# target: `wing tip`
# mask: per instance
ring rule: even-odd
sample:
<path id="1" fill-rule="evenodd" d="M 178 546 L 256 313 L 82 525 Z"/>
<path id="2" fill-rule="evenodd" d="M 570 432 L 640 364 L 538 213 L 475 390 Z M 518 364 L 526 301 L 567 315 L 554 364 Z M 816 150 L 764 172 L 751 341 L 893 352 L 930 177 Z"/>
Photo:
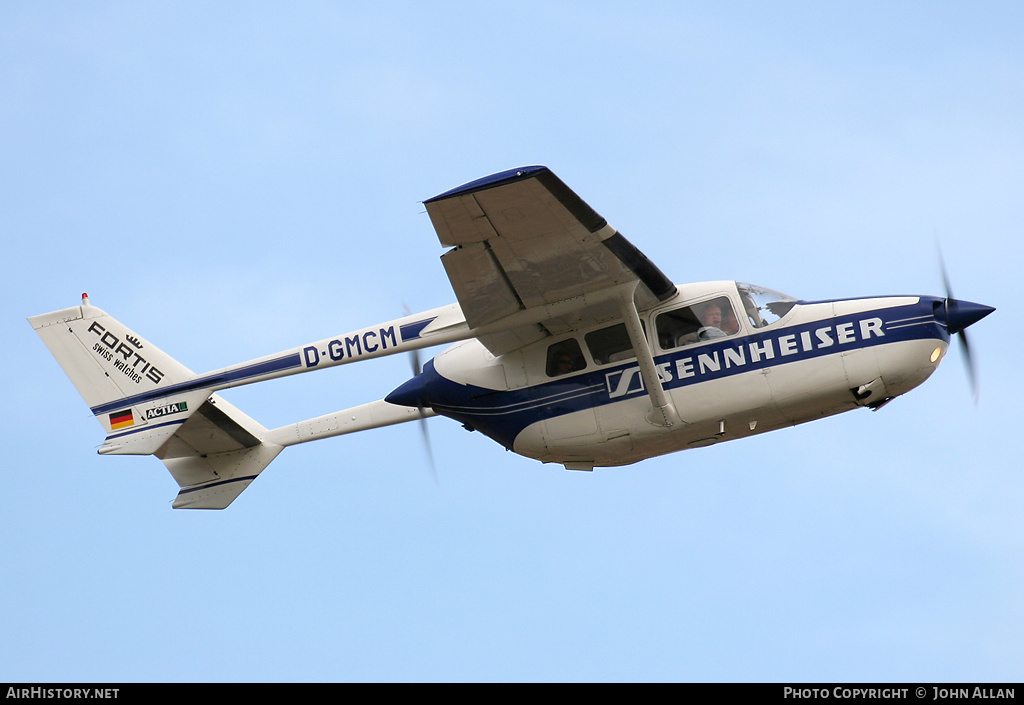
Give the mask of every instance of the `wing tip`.
<path id="1" fill-rule="evenodd" d="M 469 182 L 426 200 L 424 204 L 432 203 L 441 200 L 458 196 L 462 196 L 473 192 L 491 188 L 524 179 L 533 177 L 550 170 L 546 166 L 538 165 L 532 165 L 515 168 L 489 175 Z"/>

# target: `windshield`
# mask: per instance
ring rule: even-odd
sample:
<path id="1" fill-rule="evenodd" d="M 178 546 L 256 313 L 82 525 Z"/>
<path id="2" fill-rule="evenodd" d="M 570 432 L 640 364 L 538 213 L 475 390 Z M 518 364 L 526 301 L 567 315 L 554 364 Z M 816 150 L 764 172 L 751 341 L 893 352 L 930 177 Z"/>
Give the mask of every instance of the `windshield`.
<path id="1" fill-rule="evenodd" d="M 793 297 L 765 287 L 737 282 L 737 286 L 747 315 L 752 325 L 756 328 L 760 328 L 771 325 L 786 315 L 797 302 Z"/>

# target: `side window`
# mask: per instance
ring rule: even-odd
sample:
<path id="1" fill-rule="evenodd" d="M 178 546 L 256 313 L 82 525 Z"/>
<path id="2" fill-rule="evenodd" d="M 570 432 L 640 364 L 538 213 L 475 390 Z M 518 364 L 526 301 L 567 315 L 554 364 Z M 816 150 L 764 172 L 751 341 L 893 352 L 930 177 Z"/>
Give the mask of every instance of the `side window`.
<path id="1" fill-rule="evenodd" d="M 739 330 L 739 323 L 728 297 L 719 297 L 712 300 L 660 314 L 657 318 L 656 325 L 660 348 L 666 350 L 717 338 L 727 337 L 736 334 Z"/>
<path id="2" fill-rule="evenodd" d="M 586 365 L 579 343 L 576 339 L 571 338 L 552 345 L 548 348 L 546 367 L 548 377 L 556 377 L 584 369 Z"/>
<path id="3" fill-rule="evenodd" d="M 630 339 L 624 323 L 614 325 L 585 334 L 585 341 L 596 364 L 601 365 L 631 359 L 635 357 Z"/>

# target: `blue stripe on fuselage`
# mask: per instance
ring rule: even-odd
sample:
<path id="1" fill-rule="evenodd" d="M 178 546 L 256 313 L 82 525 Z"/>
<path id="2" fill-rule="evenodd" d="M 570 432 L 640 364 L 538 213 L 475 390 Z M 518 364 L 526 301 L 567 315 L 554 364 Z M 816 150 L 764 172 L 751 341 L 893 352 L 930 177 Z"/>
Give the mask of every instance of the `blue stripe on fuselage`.
<path id="1" fill-rule="evenodd" d="M 654 357 L 663 387 L 668 390 L 766 368 L 868 347 L 909 340 L 934 338 L 948 342 L 949 334 L 933 315 L 933 302 L 942 300 L 922 297 L 916 304 L 872 310 L 762 331 L 750 335 L 691 345 Z M 497 391 L 451 381 L 438 374 L 430 361 L 424 368 L 424 385 L 430 405 L 436 412 L 466 424 L 510 448 L 516 436 L 526 427 L 540 420 L 637 397 L 646 394 L 636 361 L 630 360 L 618 365 L 601 367 L 592 371 L 521 389 Z"/>

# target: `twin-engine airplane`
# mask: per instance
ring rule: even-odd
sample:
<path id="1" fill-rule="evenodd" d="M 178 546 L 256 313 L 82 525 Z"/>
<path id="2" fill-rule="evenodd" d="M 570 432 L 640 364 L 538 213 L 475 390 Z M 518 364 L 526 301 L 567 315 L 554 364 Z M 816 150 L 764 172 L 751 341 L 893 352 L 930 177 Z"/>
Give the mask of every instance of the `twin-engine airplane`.
<path id="1" fill-rule="evenodd" d="M 758 434 L 861 407 L 876 409 L 927 380 L 944 356 L 951 338 L 995 309 L 947 297 L 896 296 L 805 302 L 763 287 L 728 281 L 676 285 L 546 167 L 531 166 L 487 176 L 424 202 L 442 245 L 450 248 L 441 258 L 459 303 L 382 323 L 198 376 L 83 298 L 81 305 L 29 319 L 107 433 L 99 454 L 157 455 L 180 486 L 174 508 L 225 509 L 286 446 L 438 415 L 447 416 L 524 456 L 578 470 L 630 464 L 654 456 Z M 383 399 L 277 429 L 266 429 L 215 393 L 220 390 L 270 379 L 455 342 Z"/>

